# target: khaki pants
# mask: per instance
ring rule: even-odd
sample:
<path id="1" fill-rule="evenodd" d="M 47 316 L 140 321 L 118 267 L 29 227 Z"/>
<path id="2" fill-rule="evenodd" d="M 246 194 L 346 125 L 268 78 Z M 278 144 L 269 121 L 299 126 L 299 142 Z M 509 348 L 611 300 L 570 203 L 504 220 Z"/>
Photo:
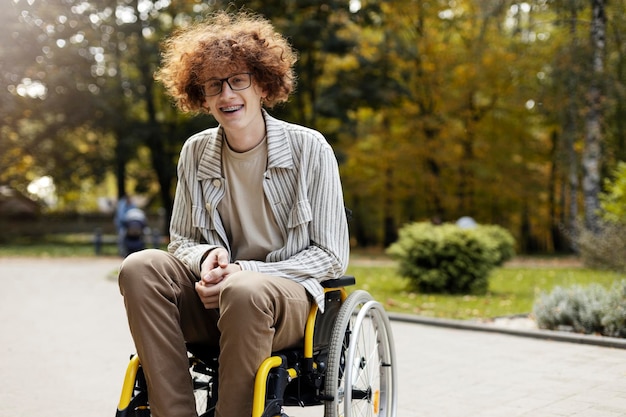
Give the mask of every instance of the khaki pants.
<path id="1" fill-rule="evenodd" d="M 131 333 L 146 376 L 152 415 L 156 417 L 196 417 L 195 404 L 189 372 L 185 343 L 200 343 L 220 347 L 219 387 L 217 417 L 246 417 L 251 416 L 254 379 L 258 367 L 272 352 L 301 344 L 311 302 L 303 286 L 290 280 L 249 271 L 244 271 L 234 274 L 227 279 L 220 297 L 219 310 L 205 310 L 195 290 L 196 276 L 180 261 L 165 251 L 149 249 L 131 255 L 124 260 L 119 276 L 120 289 L 124 299 Z"/>

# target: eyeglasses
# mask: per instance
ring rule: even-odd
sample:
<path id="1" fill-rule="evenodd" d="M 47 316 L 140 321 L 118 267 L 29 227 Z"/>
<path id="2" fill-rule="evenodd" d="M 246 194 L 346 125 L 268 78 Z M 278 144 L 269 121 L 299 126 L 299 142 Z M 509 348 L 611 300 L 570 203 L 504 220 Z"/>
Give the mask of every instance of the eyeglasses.
<path id="1" fill-rule="evenodd" d="M 232 91 L 239 91 L 247 89 L 251 86 L 251 73 L 240 73 L 222 79 L 214 78 L 209 79 L 204 85 L 204 92 L 206 97 L 218 95 L 222 92 L 223 83 L 226 82 Z"/>

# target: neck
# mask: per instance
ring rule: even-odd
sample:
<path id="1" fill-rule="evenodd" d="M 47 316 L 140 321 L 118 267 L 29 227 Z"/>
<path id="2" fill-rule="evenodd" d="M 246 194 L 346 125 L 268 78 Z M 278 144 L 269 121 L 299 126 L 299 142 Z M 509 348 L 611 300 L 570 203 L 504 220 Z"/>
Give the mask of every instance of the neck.
<path id="1" fill-rule="evenodd" d="M 230 134 L 225 132 L 224 137 L 228 147 L 233 151 L 239 153 L 243 153 L 248 151 L 254 148 L 258 145 L 264 140 L 265 136 L 265 131 L 260 136 L 256 138 L 251 136 L 243 139 L 233 139 Z"/>
<path id="2" fill-rule="evenodd" d="M 263 118 L 261 118 L 262 122 L 253 124 L 253 125 L 241 130 L 235 129 L 224 128 L 224 134 L 228 144 L 231 149 L 236 152 L 245 152 L 254 148 L 265 138 L 266 132 L 265 124 Z"/>

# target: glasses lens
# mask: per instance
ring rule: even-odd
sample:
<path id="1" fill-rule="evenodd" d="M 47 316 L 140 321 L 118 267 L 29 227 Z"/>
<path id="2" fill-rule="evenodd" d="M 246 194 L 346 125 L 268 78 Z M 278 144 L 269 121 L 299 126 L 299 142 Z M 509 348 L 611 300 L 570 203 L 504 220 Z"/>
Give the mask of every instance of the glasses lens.
<path id="1" fill-rule="evenodd" d="M 205 95 L 210 96 L 216 95 L 220 93 L 222 89 L 223 80 L 214 79 L 211 79 L 204 85 Z"/>
<path id="2" fill-rule="evenodd" d="M 243 73 L 241 74 L 237 74 L 232 76 L 228 78 L 228 83 L 232 90 L 237 91 L 245 89 L 251 86 L 251 77 L 249 73 Z"/>

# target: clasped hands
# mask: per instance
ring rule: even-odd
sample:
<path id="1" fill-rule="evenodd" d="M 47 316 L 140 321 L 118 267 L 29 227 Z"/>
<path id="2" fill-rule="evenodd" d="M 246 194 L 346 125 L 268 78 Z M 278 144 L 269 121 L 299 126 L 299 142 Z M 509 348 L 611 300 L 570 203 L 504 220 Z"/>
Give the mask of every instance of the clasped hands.
<path id="1" fill-rule="evenodd" d="M 229 263 L 229 255 L 225 248 L 217 248 L 210 251 L 201 266 L 201 271 L 200 280 L 195 284 L 195 288 L 205 308 L 208 309 L 218 308 L 219 304 L 219 298 L 224 281 L 229 276 L 234 273 L 241 271 L 243 269 L 237 264 Z"/>

